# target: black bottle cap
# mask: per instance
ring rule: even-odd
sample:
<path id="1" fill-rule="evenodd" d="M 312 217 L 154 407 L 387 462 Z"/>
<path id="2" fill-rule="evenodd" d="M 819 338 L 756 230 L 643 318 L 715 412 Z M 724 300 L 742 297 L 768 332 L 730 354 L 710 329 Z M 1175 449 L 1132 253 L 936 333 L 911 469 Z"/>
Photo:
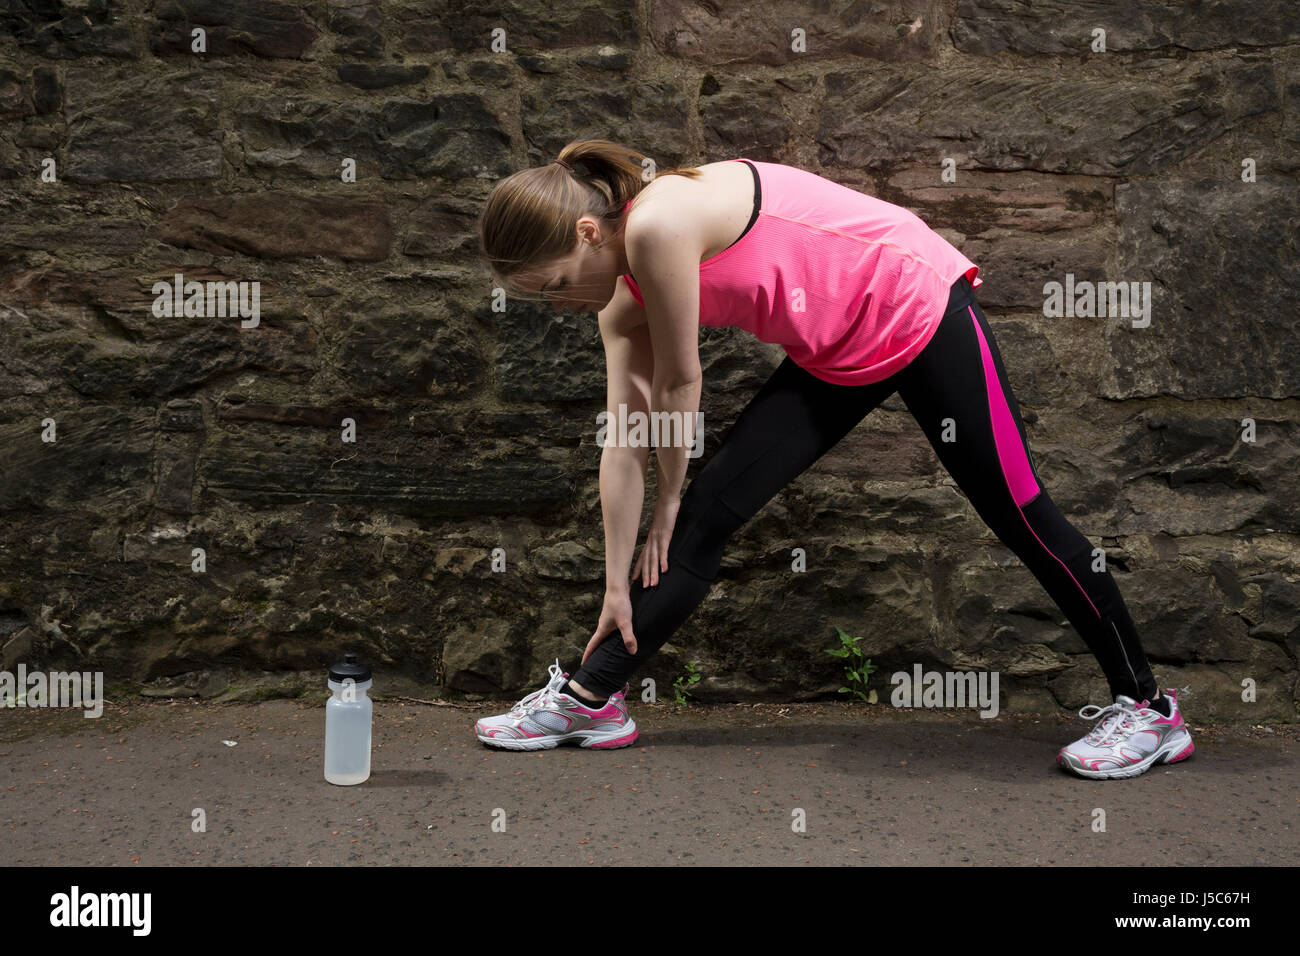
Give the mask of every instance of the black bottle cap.
<path id="1" fill-rule="evenodd" d="M 359 663 L 355 653 L 346 653 L 344 662 L 335 664 L 330 668 L 329 675 L 330 680 L 341 683 L 349 677 L 358 684 L 371 679 L 371 671 L 368 665 Z"/>

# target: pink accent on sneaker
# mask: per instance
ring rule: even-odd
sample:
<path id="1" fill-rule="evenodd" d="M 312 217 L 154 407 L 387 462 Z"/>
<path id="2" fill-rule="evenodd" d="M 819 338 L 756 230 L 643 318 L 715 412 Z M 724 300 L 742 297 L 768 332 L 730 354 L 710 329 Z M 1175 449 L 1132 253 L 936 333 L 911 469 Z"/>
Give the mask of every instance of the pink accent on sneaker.
<path id="1" fill-rule="evenodd" d="M 606 749 L 629 745 L 637 739 L 639 731 L 633 731 L 632 733 L 623 737 L 608 741 L 593 744 L 587 749 Z"/>
<path id="2" fill-rule="evenodd" d="M 578 706 L 591 715 L 594 720 L 607 719 L 619 719 L 622 715 L 622 711 L 612 703 L 612 698 L 598 708 L 593 708 L 578 700 Z"/>
<path id="3" fill-rule="evenodd" d="M 510 732 L 504 728 L 488 728 L 485 730 L 480 731 L 485 736 L 494 738 L 499 736 L 506 738 L 510 738 Z M 544 734 L 538 734 L 530 733 L 521 726 L 514 729 L 525 738 L 534 739 L 544 736 Z"/>
<path id="4" fill-rule="evenodd" d="M 1176 755 L 1167 759 L 1165 762 L 1170 763 L 1177 762 L 1187 758 L 1194 752 L 1194 744 L 1190 740 L 1186 748 L 1185 748 Z"/>
<path id="5" fill-rule="evenodd" d="M 1130 766 L 1138 762 L 1141 758 L 1134 758 L 1121 749 L 1117 749 L 1113 755 L 1102 756 L 1093 758 L 1085 758 L 1082 762 L 1086 764 L 1090 770 L 1099 770 L 1102 763 L 1123 761 L 1122 766 Z"/>
<path id="6" fill-rule="evenodd" d="M 1178 728 L 1182 723 L 1181 716 L 1177 707 L 1176 699 L 1166 692 L 1165 696 L 1170 702 L 1170 716 L 1165 716 L 1158 710 L 1151 706 L 1151 701 L 1146 700 L 1137 705 L 1135 709 L 1140 711 L 1144 709 L 1149 710 L 1157 716 L 1150 722 L 1154 724 L 1163 724 Z"/>

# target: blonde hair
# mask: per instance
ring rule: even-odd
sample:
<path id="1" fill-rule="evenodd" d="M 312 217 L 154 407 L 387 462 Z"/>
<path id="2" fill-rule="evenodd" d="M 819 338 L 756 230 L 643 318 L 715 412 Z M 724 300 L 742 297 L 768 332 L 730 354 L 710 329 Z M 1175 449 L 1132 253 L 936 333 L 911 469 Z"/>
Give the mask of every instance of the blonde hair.
<path id="1" fill-rule="evenodd" d="M 574 252 L 577 220 L 587 215 L 609 224 L 611 236 L 624 228 L 623 206 L 649 185 L 642 177 L 642 154 L 602 138 L 570 142 L 561 151 L 557 162 L 522 170 L 502 179 L 492 190 L 478 221 L 479 254 L 489 263 L 494 282 L 516 298 L 540 299 L 520 288 L 514 278 L 521 272 L 543 265 Z M 698 167 L 677 167 L 656 175 L 681 175 L 694 178 L 702 174 Z"/>

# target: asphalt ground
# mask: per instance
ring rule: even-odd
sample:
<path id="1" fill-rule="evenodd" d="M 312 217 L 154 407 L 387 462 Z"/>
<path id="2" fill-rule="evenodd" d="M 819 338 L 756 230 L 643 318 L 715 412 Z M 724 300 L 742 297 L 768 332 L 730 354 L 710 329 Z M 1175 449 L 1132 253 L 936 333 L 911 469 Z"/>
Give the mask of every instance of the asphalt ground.
<path id="1" fill-rule="evenodd" d="M 451 705 L 382 700 L 375 702 L 371 777 L 358 786 L 337 787 L 323 780 L 324 696 L 320 701 L 275 700 L 258 703 L 171 701 L 107 704 L 100 719 L 86 719 L 78 709 L 0 709 L 0 833 L 6 865 L 71 867 L 673 865 L 778 866 L 1294 866 L 1299 859 L 1300 775 L 1296 759 L 1300 727 L 1189 724 L 1197 750 L 1193 757 L 1128 780 L 1087 781 L 1058 769 L 1054 753 L 1092 727 L 1074 715 L 1004 715 L 987 720 L 970 711 L 908 710 L 858 704 L 631 705 L 641 736 L 631 747 L 606 752 L 567 747 L 533 754 L 489 749 L 474 738 L 473 722 L 514 702 Z"/>

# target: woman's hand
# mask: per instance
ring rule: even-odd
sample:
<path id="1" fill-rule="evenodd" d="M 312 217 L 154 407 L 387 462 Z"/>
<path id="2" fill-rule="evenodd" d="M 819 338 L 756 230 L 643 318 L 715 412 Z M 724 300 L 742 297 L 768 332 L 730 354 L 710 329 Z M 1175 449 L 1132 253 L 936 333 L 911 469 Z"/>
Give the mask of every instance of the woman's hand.
<path id="1" fill-rule="evenodd" d="M 635 654 L 637 649 L 635 637 L 632 628 L 632 611 L 629 592 L 625 590 L 618 592 L 607 590 L 597 628 L 587 645 L 580 663 L 585 664 L 586 660 L 611 632 L 616 628 L 621 634 L 628 653 Z"/>
<path id="2" fill-rule="evenodd" d="M 658 586 L 660 572 L 667 570 L 669 545 L 681 503 L 681 497 L 675 497 L 667 501 L 659 500 L 656 504 L 653 519 L 640 555 L 633 570 L 633 578 L 639 576 L 643 587 Z"/>

